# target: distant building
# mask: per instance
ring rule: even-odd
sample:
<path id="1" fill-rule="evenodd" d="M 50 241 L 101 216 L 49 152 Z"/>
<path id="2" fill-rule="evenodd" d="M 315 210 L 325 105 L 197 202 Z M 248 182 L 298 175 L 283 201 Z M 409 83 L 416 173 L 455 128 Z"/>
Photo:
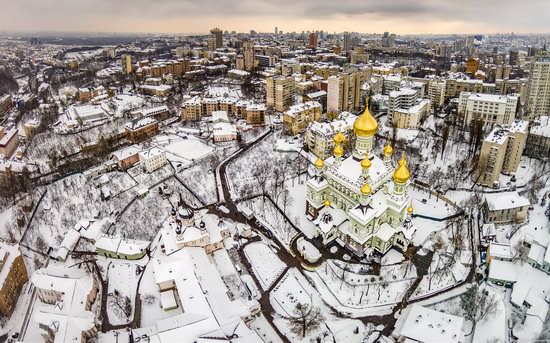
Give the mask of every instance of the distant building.
<path id="1" fill-rule="evenodd" d="M 209 31 L 214 38 L 215 46 L 214 44 L 215 49 L 218 49 L 223 47 L 223 34 L 222 30 L 218 28 L 215 28 Z"/>
<path id="2" fill-rule="evenodd" d="M 351 33 L 347 32 L 344 32 L 343 39 L 343 51 L 345 52 L 349 52 L 351 49 L 351 37 L 352 39 Z"/>
<path id="3" fill-rule="evenodd" d="M 322 109 L 321 103 L 313 102 L 308 102 L 300 104 L 291 106 L 288 110 L 284 112 L 283 119 L 283 125 L 286 132 L 291 135 L 296 135 L 302 130 L 306 128 L 308 124 L 321 119 Z"/>
<path id="4" fill-rule="evenodd" d="M 317 48 L 318 42 L 318 38 L 317 33 L 313 32 L 312 31 L 309 35 L 308 46 L 308 48 L 315 49 Z"/>
<path id="5" fill-rule="evenodd" d="M 499 187 L 498 181 L 501 173 L 506 174 L 516 173 L 527 139 L 527 134 L 528 122 L 519 120 L 514 120 L 510 126 L 506 127 L 497 126 L 491 132 L 483 141 L 477 167 L 474 176 L 476 181 L 484 186 Z"/>
<path id="6" fill-rule="evenodd" d="M 127 75 L 132 73 L 133 69 L 132 61 L 132 57 L 129 55 L 122 55 L 121 60 L 123 74 Z"/>
<path id="7" fill-rule="evenodd" d="M 255 45 L 253 41 L 245 41 L 247 42 L 243 42 L 242 52 L 243 56 L 244 70 L 249 71 L 254 70 L 256 61 L 255 56 Z"/>
<path id="8" fill-rule="evenodd" d="M 530 205 L 529 200 L 515 192 L 505 192 L 503 193 L 488 193 L 484 195 L 484 201 L 482 209 L 483 211 L 485 222 L 498 224 L 521 223 L 527 219 L 528 215 L 528 209 Z"/>
<path id="9" fill-rule="evenodd" d="M 151 173 L 162 167 L 168 163 L 165 151 L 158 148 L 152 148 L 147 150 L 146 150 L 139 153 L 139 157 L 141 166 L 144 171 Z"/>
<path id="10" fill-rule="evenodd" d="M 462 124 L 464 128 L 469 128 L 473 121 L 482 121 L 484 124 L 484 128 L 492 128 L 496 125 L 510 125 L 514 120 L 518 105 L 518 97 L 515 95 L 498 95 L 462 92 L 460 95 L 457 113 L 459 118 L 463 118 Z"/>
<path id="11" fill-rule="evenodd" d="M 28 281 L 28 273 L 22 256 L 19 250 L 19 245 L 10 245 L 6 243 L 0 242 L 0 314 L 8 319 L 12 314 L 24 284 Z"/>

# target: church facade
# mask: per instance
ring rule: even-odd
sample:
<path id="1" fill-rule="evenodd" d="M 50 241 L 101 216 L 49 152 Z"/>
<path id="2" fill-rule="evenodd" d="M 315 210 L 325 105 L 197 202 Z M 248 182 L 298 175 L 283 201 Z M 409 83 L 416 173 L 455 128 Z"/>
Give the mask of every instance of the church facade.
<path id="1" fill-rule="evenodd" d="M 355 120 L 353 128 L 357 139 L 353 151 L 345 152 L 343 146 L 346 138 L 339 132 L 334 137 L 335 148 L 332 156 L 325 160 L 317 159 L 315 163 L 315 171 L 307 183 L 306 206 L 306 215 L 315 224 L 317 236 L 321 236 L 325 245 L 335 241 L 347 248 L 357 256 L 361 257 L 375 252 L 384 255 L 392 246 L 404 252 L 409 245 L 416 230 L 412 222 L 412 209 L 408 192 L 410 176 L 405 153 L 395 167 L 392 160 L 393 150 L 390 144 L 386 145 L 380 158 L 373 152 L 374 138 L 378 128 L 376 120 L 370 113 L 367 106 L 364 113 Z"/>

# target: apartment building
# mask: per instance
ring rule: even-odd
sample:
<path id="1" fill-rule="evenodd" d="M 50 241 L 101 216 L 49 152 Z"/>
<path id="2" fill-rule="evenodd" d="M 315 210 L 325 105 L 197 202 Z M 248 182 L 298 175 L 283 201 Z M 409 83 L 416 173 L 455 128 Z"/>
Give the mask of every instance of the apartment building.
<path id="1" fill-rule="evenodd" d="M 10 94 L 6 94 L 1 97 L 0 98 L 0 117 L 4 116 L 4 115 L 10 111 L 13 106 L 13 102 L 12 97 Z"/>
<path id="2" fill-rule="evenodd" d="M 528 121 L 514 120 L 508 127 L 496 126 L 484 140 L 482 144 L 480 155 L 474 178 L 478 183 L 486 186 L 495 187 L 499 187 L 499 177 L 501 173 L 506 174 L 510 174 L 516 172 L 527 141 L 528 127 Z"/>
<path id="3" fill-rule="evenodd" d="M 127 75 L 131 73 L 132 73 L 133 69 L 132 61 L 132 57 L 129 55 L 125 55 L 127 54 L 121 56 L 121 62 L 123 74 Z"/>
<path id="4" fill-rule="evenodd" d="M 183 102 L 181 106 L 180 116 L 183 121 L 198 121 L 204 116 L 211 116 L 214 111 L 226 111 L 229 116 L 247 120 L 247 124 L 263 124 L 265 116 L 266 108 L 265 104 L 258 104 L 252 103 L 246 100 L 240 100 L 236 98 L 225 97 L 221 98 L 202 98 L 197 96 L 188 99 Z"/>
<path id="5" fill-rule="evenodd" d="M 350 148 L 354 146 L 355 135 L 353 132 L 353 125 L 357 117 L 349 112 L 343 112 L 339 114 L 338 118 L 330 122 L 317 122 L 309 123 L 306 132 L 306 143 L 310 152 L 311 152 L 320 159 L 325 160 L 329 158 L 333 155 L 334 144 L 333 137 L 339 132 L 343 134 L 346 138 L 345 146 Z"/>
<path id="6" fill-rule="evenodd" d="M 546 158 L 550 157 L 550 116 L 542 116 L 537 118 L 531 122 L 527 139 L 525 150 L 525 155 L 538 158 Z"/>
<path id="7" fill-rule="evenodd" d="M 149 173 L 151 173 L 167 164 L 168 162 L 165 151 L 158 148 L 152 148 L 147 150 L 146 150 L 139 153 L 139 159 L 143 170 Z"/>
<path id="8" fill-rule="evenodd" d="M 525 118 L 531 120 L 542 115 L 550 115 L 550 52 L 542 51 L 534 58 L 531 64 L 528 89 L 527 94 L 527 101 L 526 106 L 527 106 Z"/>
<path id="9" fill-rule="evenodd" d="M 267 106 L 269 109 L 273 109 L 278 112 L 283 112 L 287 110 L 290 106 L 294 104 L 295 100 L 295 79 L 291 76 L 286 77 L 284 76 L 280 76 L 276 77 L 271 77 L 267 79 L 266 87 L 267 99 Z"/>
<path id="10" fill-rule="evenodd" d="M 410 88 L 400 88 L 402 89 L 391 91 L 389 94 L 388 107 L 387 113 L 388 123 L 394 127 L 406 129 L 416 129 L 430 112 L 431 106 L 431 101 L 428 99 L 421 99 L 417 90 Z"/>
<path id="11" fill-rule="evenodd" d="M 283 126 L 286 132 L 291 135 L 296 135 L 302 130 L 306 128 L 308 124 L 317 121 L 321 120 L 322 109 L 322 105 L 317 102 L 312 101 L 296 105 L 291 106 L 288 110 L 284 112 L 283 117 Z"/>
<path id="12" fill-rule="evenodd" d="M 514 121 L 518 105 L 518 97 L 515 95 L 501 95 L 464 92 L 460 94 L 457 113 L 457 120 L 461 123 L 464 128 L 469 128 L 472 122 L 478 120 L 483 120 L 485 128 L 490 129 L 497 125 L 509 125 Z"/>
<path id="13" fill-rule="evenodd" d="M 355 72 L 353 73 L 341 74 L 337 76 L 330 76 L 327 81 L 327 111 L 331 113 L 339 113 L 345 111 L 350 111 L 355 112 L 359 110 L 361 98 L 361 77 L 360 73 Z"/>
<path id="14" fill-rule="evenodd" d="M 143 117 L 132 121 L 125 124 L 125 130 L 127 139 L 133 142 L 139 142 L 144 140 L 157 134 L 159 130 L 159 126 L 158 121 L 150 117 Z"/>
<path id="15" fill-rule="evenodd" d="M 12 314 L 24 284 L 28 281 L 28 275 L 23 258 L 19 250 L 19 245 L 11 245 L 0 241 L 0 314 L 8 319 Z"/>

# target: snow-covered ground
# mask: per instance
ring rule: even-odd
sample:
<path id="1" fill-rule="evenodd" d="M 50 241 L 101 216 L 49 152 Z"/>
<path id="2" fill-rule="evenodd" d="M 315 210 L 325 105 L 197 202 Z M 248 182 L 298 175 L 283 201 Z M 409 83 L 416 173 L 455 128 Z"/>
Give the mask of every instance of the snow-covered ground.
<path id="1" fill-rule="evenodd" d="M 248 244 L 244 249 L 244 252 L 248 260 L 252 265 L 253 270 L 264 291 L 268 289 L 272 285 L 285 269 L 286 265 L 281 261 L 273 251 L 271 247 L 264 243 L 257 242 Z"/>

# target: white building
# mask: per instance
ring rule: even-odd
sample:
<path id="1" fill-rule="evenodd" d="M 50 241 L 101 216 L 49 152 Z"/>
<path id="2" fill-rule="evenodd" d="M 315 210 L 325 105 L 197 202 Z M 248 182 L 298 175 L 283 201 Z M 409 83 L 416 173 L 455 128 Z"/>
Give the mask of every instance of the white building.
<path id="1" fill-rule="evenodd" d="M 403 312 L 396 323 L 394 332 L 391 334 L 400 342 L 435 342 L 458 343 L 466 342 L 462 329 L 464 318 L 428 309 L 418 305 L 412 305 L 403 310 Z"/>
<path id="2" fill-rule="evenodd" d="M 474 120 L 483 120 L 485 128 L 492 128 L 496 125 L 510 125 L 515 118 L 518 102 L 518 96 L 514 95 L 500 95 L 463 92 L 459 96 L 458 113 L 458 117 L 462 119 L 462 126 L 467 129 Z"/>
<path id="3" fill-rule="evenodd" d="M 220 142 L 236 140 L 237 138 L 237 130 L 235 125 L 230 123 L 227 112 L 225 111 L 213 111 L 212 114 L 213 138 L 214 142 Z"/>
<path id="4" fill-rule="evenodd" d="M 139 159 L 143 170 L 149 173 L 151 173 L 167 164 L 168 162 L 165 151 L 158 148 L 152 148 L 147 150 L 146 150 L 139 153 Z"/>

